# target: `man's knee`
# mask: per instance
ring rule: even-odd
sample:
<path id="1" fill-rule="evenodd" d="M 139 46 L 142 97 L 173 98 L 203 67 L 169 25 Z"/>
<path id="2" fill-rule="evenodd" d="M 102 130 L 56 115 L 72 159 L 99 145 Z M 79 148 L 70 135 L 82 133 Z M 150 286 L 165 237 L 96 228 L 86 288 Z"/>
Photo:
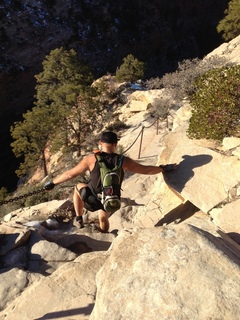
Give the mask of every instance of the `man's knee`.
<path id="1" fill-rule="evenodd" d="M 81 189 L 77 189 L 78 192 L 80 197 L 84 203 L 84 207 L 88 210 L 91 211 L 96 211 L 103 208 L 101 201 L 94 195 L 89 187 L 85 185 Z"/>
<path id="2" fill-rule="evenodd" d="M 76 185 L 74 189 L 74 193 L 76 194 L 83 200 L 82 196 L 81 195 L 81 189 L 87 187 L 87 185 L 82 183 L 80 183 Z"/>

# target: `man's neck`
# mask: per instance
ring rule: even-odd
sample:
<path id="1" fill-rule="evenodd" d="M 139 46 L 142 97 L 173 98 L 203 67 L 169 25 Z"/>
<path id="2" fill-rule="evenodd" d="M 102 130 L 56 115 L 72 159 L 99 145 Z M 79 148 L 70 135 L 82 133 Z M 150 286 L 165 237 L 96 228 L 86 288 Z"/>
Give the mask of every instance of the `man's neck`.
<path id="1" fill-rule="evenodd" d="M 112 154 L 110 153 L 115 153 L 116 149 L 115 146 L 111 146 L 107 147 L 103 147 L 101 151 L 102 152 L 109 153 Z"/>

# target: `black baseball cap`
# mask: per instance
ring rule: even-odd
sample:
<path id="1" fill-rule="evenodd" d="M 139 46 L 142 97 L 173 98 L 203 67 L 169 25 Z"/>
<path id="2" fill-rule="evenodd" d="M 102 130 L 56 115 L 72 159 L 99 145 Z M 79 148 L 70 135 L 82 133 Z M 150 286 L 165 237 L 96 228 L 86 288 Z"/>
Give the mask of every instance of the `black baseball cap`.
<path id="1" fill-rule="evenodd" d="M 113 143 L 117 143 L 119 139 L 115 133 L 110 131 L 106 131 L 108 132 L 104 132 L 101 134 L 100 141 L 102 142 L 111 144 Z"/>

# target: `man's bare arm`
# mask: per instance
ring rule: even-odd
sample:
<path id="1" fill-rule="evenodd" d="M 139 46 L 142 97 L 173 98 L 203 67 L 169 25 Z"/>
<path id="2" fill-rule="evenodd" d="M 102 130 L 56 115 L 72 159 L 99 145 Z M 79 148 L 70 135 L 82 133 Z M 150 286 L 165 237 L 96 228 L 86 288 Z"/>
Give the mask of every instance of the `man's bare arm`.
<path id="1" fill-rule="evenodd" d="M 82 159 L 76 166 L 64 172 L 52 180 L 55 185 L 58 184 L 65 182 L 74 178 L 81 174 L 85 173 L 88 169 L 89 171 L 89 157 L 85 157 L 87 158 Z"/>
<path id="2" fill-rule="evenodd" d="M 143 165 L 135 161 L 128 157 L 125 157 L 124 160 L 123 165 L 123 169 L 124 171 L 127 170 L 134 173 L 146 174 L 147 175 L 157 174 L 163 172 L 163 170 L 161 167 L 148 165 Z"/>

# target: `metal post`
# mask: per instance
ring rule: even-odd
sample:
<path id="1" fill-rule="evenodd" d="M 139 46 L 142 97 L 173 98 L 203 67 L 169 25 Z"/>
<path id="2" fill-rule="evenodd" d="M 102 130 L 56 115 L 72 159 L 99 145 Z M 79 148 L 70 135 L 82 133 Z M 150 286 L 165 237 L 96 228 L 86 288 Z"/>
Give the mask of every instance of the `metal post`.
<path id="1" fill-rule="evenodd" d="M 142 127 L 141 136 L 139 150 L 138 159 L 140 159 L 141 150 L 142 146 L 143 135 L 144 127 Z"/>

